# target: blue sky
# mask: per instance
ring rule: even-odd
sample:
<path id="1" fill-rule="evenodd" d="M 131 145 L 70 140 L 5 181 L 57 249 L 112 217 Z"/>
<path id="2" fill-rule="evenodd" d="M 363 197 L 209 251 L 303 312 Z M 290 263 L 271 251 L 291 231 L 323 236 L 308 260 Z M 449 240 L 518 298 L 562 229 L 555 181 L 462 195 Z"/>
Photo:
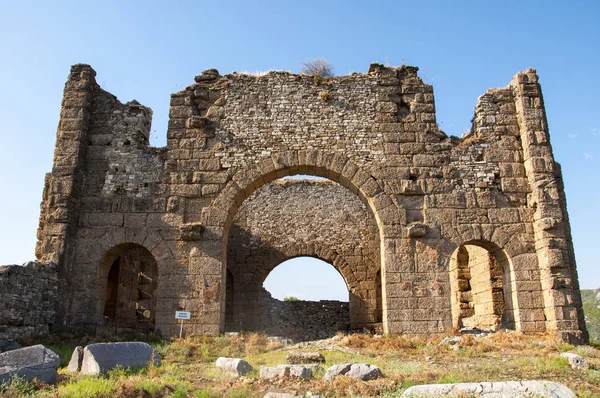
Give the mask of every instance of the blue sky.
<path id="1" fill-rule="evenodd" d="M 299 70 L 302 61 L 322 57 L 333 63 L 337 75 L 366 71 L 371 62 L 420 66 L 420 77 L 434 86 L 439 127 L 449 134 L 459 136 L 469 128 L 477 98 L 489 88 L 505 86 L 516 72 L 534 66 L 541 77 L 555 157 L 562 164 L 581 284 L 585 288 L 600 288 L 600 265 L 596 253 L 600 215 L 600 186 L 595 178 L 600 160 L 600 120 L 596 117 L 600 108 L 598 67 L 600 59 L 600 2 L 596 1 L 437 1 L 387 1 L 369 2 L 337 1 L 230 1 L 194 2 L 110 1 L 92 2 L 70 1 L 0 1 L 0 41 L 2 52 L 0 67 L 0 190 L 0 264 L 32 260 L 44 174 L 50 170 L 63 86 L 72 63 L 89 63 L 98 71 L 97 82 L 124 102 L 134 98 L 153 109 L 152 144 L 161 146 L 165 144 L 169 95 L 194 82 L 192 77 L 213 66 L 223 74 L 234 71 Z"/>

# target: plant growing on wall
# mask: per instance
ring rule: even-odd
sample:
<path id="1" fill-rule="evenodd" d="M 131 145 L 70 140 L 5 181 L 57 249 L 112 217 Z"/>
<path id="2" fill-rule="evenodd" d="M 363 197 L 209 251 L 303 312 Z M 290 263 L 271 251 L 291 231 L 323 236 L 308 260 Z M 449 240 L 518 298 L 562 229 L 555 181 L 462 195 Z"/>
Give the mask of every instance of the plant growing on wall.
<path id="1" fill-rule="evenodd" d="M 328 61 L 318 58 L 310 61 L 304 61 L 302 64 L 303 66 L 300 73 L 318 78 L 325 78 L 333 76 L 333 68 L 332 64 Z"/>

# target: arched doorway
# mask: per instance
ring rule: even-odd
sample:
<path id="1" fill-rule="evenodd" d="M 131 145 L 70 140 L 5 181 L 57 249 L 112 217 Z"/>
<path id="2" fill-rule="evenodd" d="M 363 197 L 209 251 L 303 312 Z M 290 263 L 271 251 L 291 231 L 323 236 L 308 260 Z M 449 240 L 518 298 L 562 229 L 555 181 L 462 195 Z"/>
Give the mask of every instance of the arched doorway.
<path id="1" fill-rule="evenodd" d="M 464 244 L 458 247 L 453 254 L 450 263 L 451 297 L 453 327 L 460 328 L 490 330 L 495 331 L 501 329 L 515 329 L 515 322 L 509 261 L 503 251 L 491 243 L 478 241 Z"/>
<path id="2" fill-rule="evenodd" d="M 99 305 L 99 310 L 103 319 L 101 323 L 105 326 L 117 329 L 126 328 L 146 332 L 154 328 L 156 309 L 156 295 L 158 271 L 155 259 L 147 249 L 139 245 L 127 243 L 114 247 L 105 255 L 100 268 L 100 281 L 98 289 Z"/>
<path id="3" fill-rule="evenodd" d="M 376 220 L 368 205 L 356 193 L 333 181 L 325 178 L 283 178 L 263 185 L 248 196 L 239 206 L 230 228 L 227 243 L 227 265 L 225 294 L 233 294 L 234 299 L 226 298 L 225 331 L 258 330 L 263 283 L 273 270 L 287 260 L 305 256 L 325 261 L 342 275 L 349 295 L 350 318 L 351 328 L 381 330 L 382 300 L 379 232 Z"/>
<path id="4" fill-rule="evenodd" d="M 350 316 L 351 306 L 347 284 L 343 277 L 332 264 L 313 257 L 297 257 L 283 262 L 275 267 L 263 282 L 260 294 L 258 318 L 258 330 L 267 334 L 287 337 L 296 341 L 317 339 L 330 337 L 340 331 L 348 331 L 350 327 Z"/>

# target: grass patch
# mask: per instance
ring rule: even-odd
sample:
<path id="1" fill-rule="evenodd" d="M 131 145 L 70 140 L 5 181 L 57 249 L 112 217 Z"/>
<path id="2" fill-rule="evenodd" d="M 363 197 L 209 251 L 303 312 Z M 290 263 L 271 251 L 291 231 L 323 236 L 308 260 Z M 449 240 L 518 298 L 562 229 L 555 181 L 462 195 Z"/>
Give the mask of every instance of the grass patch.
<path id="1" fill-rule="evenodd" d="M 455 350 L 446 345 L 440 346 L 443 335 L 428 340 L 401 336 L 341 335 L 327 342 L 302 345 L 300 351 L 321 351 L 326 361 L 311 380 L 288 378 L 280 380 L 266 380 L 258 378 L 260 367 L 282 365 L 289 349 L 271 341 L 264 335 L 248 334 L 226 337 L 198 337 L 150 342 L 162 357 L 162 366 L 134 370 L 116 369 L 101 377 L 74 376 L 61 369 L 58 385 L 51 387 L 18 381 L 1 387 L 0 395 L 4 397 L 111 397 L 263 397 L 267 391 L 287 392 L 300 395 L 309 392 L 327 397 L 362 396 L 399 397 L 402 391 L 415 384 L 545 379 L 563 383 L 582 396 L 600 396 L 600 350 L 592 346 L 573 347 L 559 342 L 554 334 L 526 336 L 516 332 L 495 333 L 486 337 L 463 336 L 459 350 Z M 385 378 L 367 382 L 341 377 L 332 382 L 323 382 L 322 377 L 329 366 L 344 363 L 368 363 L 380 367 Z M 215 359 L 220 356 L 245 358 L 255 369 L 248 375 L 237 379 L 215 367 Z M 559 357 L 561 351 L 571 351 L 583 356 L 591 366 L 588 370 L 576 371 L 571 369 L 566 358 Z M 76 344 L 54 341 L 49 347 L 68 359 Z"/>
<path id="2" fill-rule="evenodd" d="M 69 343 L 58 343 L 47 346 L 48 348 L 54 352 L 59 356 L 60 360 L 60 367 L 66 367 L 68 364 L 74 351 L 77 346 L 73 344 Z"/>
<path id="3" fill-rule="evenodd" d="M 116 391 L 114 383 L 109 379 L 101 377 L 89 377 L 80 377 L 69 381 L 65 384 L 59 385 L 56 392 L 56 397 L 83 398 L 93 397 L 96 398 L 112 398 Z"/>

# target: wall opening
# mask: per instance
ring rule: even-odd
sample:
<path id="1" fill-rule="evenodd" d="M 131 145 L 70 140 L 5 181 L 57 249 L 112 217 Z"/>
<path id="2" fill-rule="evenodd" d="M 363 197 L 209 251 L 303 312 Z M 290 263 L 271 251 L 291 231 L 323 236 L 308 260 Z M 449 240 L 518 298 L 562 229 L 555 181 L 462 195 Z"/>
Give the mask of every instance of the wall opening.
<path id="1" fill-rule="evenodd" d="M 515 326 L 508 259 L 500 249 L 485 243 L 468 243 L 460 246 L 453 254 L 450 267 L 452 311 L 453 326 L 459 328 L 487 330 L 496 331 L 502 329 L 514 329 Z"/>
<path id="2" fill-rule="evenodd" d="M 330 337 L 340 331 L 348 331 L 350 327 L 350 318 L 352 304 L 349 300 L 350 295 L 345 280 L 332 264 L 312 257 L 298 257 L 283 262 L 271 271 L 262 286 L 259 304 L 260 311 L 259 322 L 259 329 L 270 334 L 288 337 L 296 341 L 317 339 Z"/>
<path id="3" fill-rule="evenodd" d="M 156 307 L 157 271 L 157 264 L 151 253 L 146 249 L 138 245 L 124 244 L 116 247 L 109 251 L 105 257 L 101 269 L 105 269 L 104 283 L 99 284 L 103 291 L 103 309 L 104 325 L 118 329 L 135 329 L 139 331 L 146 332 L 154 329 Z"/>
<path id="4" fill-rule="evenodd" d="M 225 329 L 227 330 L 231 330 L 235 329 L 234 322 L 234 305 L 233 307 L 234 301 L 234 281 L 233 276 L 230 270 L 227 270 L 226 277 L 226 297 L 225 302 L 226 306 Z"/>
<path id="5" fill-rule="evenodd" d="M 348 302 L 350 327 L 355 330 L 380 331 L 383 311 L 382 300 L 379 231 L 376 219 L 369 206 L 357 192 L 327 178 L 296 174 L 268 182 L 248 195 L 238 206 L 228 232 L 226 259 L 226 282 L 223 291 L 226 297 L 223 317 L 226 331 L 266 331 L 260 321 L 263 314 L 261 305 L 264 301 L 263 282 L 267 281 L 265 286 L 279 301 L 284 298 L 268 284 L 286 266 L 283 262 L 303 257 L 325 261 L 340 280 L 341 293 L 334 297 L 303 295 L 301 291 L 286 293 L 304 300 L 335 300 Z M 315 283 L 321 281 L 320 272 L 316 271 L 312 276 Z M 331 283 L 320 288 L 321 292 L 331 292 Z M 289 279 L 294 281 L 298 288 L 298 279 Z"/>

